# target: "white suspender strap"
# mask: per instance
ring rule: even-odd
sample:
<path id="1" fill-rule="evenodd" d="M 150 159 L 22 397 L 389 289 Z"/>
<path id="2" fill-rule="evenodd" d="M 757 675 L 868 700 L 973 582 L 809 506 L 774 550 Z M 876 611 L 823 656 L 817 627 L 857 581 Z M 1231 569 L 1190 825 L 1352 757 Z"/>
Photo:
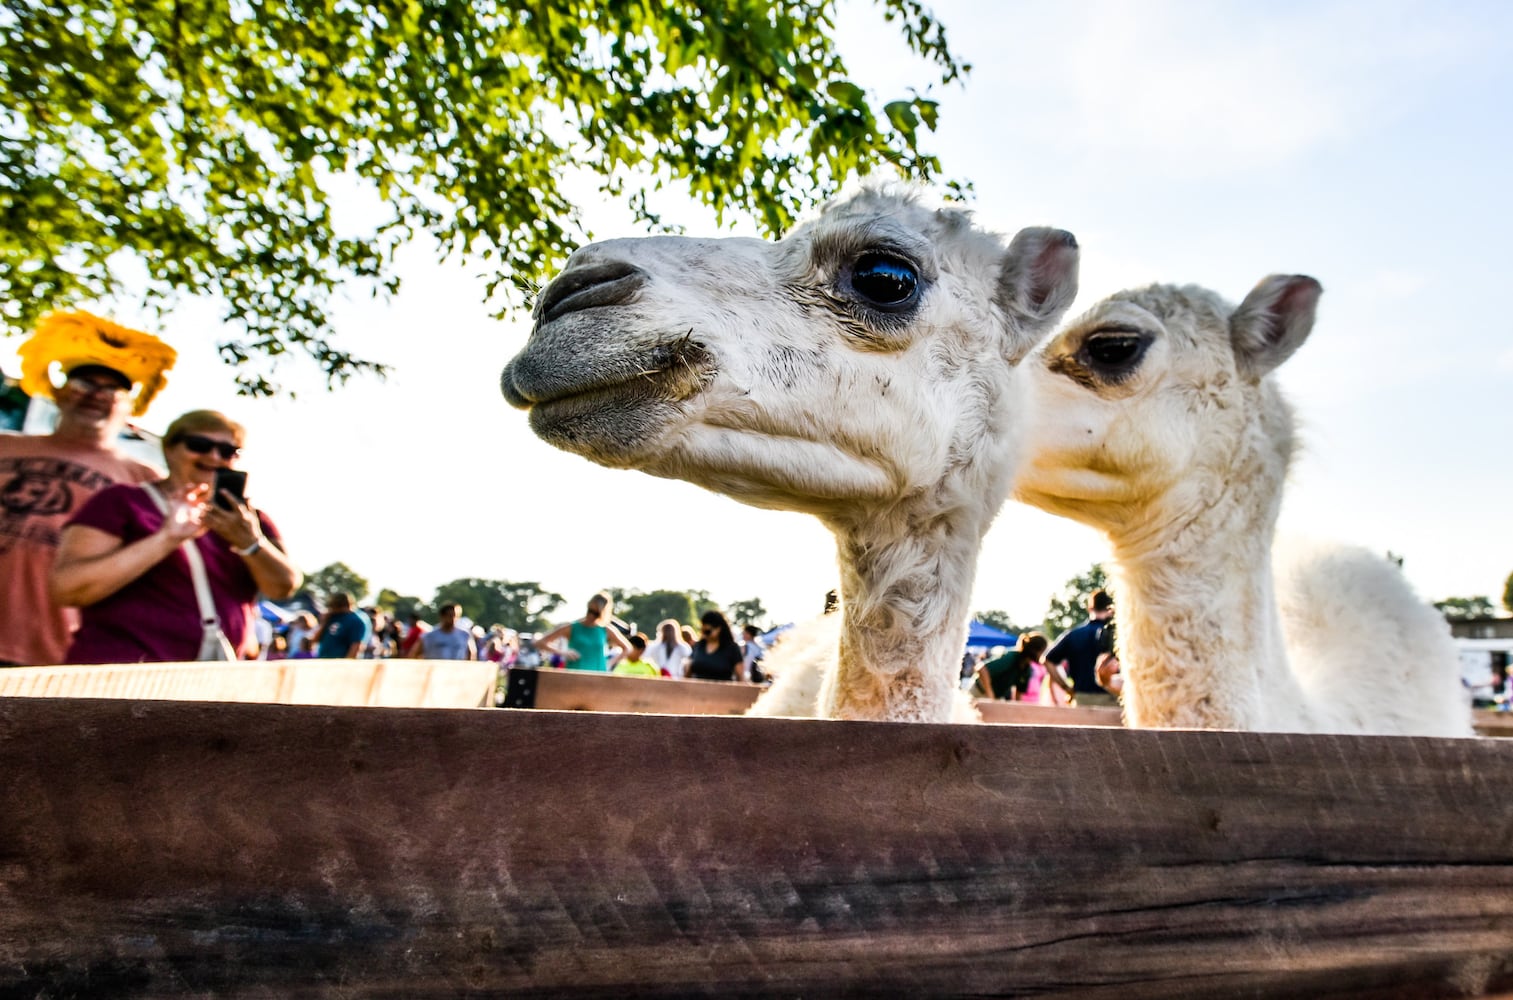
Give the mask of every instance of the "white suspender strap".
<path id="1" fill-rule="evenodd" d="M 219 628 L 219 619 L 215 609 L 206 571 L 198 546 L 192 538 L 182 544 L 181 548 L 188 562 L 203 627 L 208 628 Z M 166 519 L 169 514 L 169 508 L 166 500 L 154 484 L 147 483 L 142 486 Z"/>

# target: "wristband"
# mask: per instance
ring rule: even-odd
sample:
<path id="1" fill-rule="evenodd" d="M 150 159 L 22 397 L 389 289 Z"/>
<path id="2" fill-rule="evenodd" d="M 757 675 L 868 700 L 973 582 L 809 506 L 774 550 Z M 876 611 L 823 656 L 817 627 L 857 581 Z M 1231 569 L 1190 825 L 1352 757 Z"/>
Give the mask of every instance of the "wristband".
<path id="1" fill-rule="evenodd" d="M 248 547 L 241 549 L 232 549 L 236 554 L 243 557 L 249 557 L 255 554 L 261 548 L 263 541 L 262 537 L 257 537 Z"/>

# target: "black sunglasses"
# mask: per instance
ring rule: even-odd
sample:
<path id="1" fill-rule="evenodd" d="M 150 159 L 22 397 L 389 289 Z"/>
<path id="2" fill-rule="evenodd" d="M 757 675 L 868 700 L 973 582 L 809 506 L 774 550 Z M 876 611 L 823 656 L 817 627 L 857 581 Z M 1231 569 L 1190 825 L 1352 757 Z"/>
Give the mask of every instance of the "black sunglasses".
<path id="1" fill-rule="evenodd" d="M 224 460 L 228 461 L 238 456 L 241 450 L 239 446 L 225 442 L 218 441 L 198 434 L 181 434 L 174 443 L 182 444 L 191 453 L 202 455 L 206 454 L 213 450 Z"/>

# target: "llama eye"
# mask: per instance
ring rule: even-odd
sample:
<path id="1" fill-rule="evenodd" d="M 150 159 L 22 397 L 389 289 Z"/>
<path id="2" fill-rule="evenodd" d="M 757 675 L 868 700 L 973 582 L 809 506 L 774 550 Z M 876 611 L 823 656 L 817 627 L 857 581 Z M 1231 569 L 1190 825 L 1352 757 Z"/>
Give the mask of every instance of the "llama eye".
<path id="1" fill-rule="evenodd" d="M 1120 331 L 1093 334 L 1083 344 L 1082 351 L 1092 366 L 1107 371 L 1116 372 L 1133 368 L 1141 359 L 1149 342 L 1148 338 L 1136 333 Z"/>
<path id="2" fill-rule="evenodd" d="M 853 266 L 850 281 L 852 288 L 872 305 L 892 309 L 897 309 L 911 304 L 918 295 L 919 277 L 913 265 L 894 257 L 870 252 L 859 258 Z"/>

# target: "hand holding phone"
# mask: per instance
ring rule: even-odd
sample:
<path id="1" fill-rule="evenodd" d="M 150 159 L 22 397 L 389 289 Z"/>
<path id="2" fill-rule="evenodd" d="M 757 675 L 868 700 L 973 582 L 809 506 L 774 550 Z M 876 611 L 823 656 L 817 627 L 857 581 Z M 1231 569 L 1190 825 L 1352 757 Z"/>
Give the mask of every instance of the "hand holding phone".
<path id="1" fill-rule="evenodd" d="M 245 488 L 247 475 L 246 471 L 226 468 L 218 468 L 215 473 L 213 492 L 213 501 L 216 506 L 226 510 L 234 510 L 235 506 L 223 496 L 223 491 L 228 492 L 240 503 L 245 502 Z"/>

